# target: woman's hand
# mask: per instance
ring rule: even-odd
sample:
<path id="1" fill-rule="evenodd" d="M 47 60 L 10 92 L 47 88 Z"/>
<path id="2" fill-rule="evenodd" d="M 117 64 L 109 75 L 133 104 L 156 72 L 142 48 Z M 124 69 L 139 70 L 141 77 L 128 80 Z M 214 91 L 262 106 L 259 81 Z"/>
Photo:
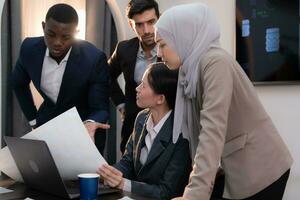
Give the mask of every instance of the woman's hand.
<path id="1" fill-rule="evenodd" d="M 99 168 L 97 169 L 97 173 L 101 175 L 99 176 L 111 187 L 117 188 L 119 189 L 123 189 L 124 183 L 123 175 L 122 172 L 121 172 L 115 168 L 109 165 L 105 164 Z"/>

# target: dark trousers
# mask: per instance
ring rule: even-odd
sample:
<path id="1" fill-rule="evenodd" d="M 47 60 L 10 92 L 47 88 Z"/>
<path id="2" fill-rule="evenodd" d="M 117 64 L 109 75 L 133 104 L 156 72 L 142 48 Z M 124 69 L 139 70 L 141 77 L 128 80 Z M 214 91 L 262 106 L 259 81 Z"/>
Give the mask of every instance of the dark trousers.
<path id="1" fill-rule="evenodd" d="M 241 200 L 282 200 L 285 189 L 290 172 L 290 170 L 289 170 L 283 174 L 278 180 L 274 182 L 270 185 L 261 191 L 250 197 Z M 219 200 L 228 200 L 230 199 L 226 199 L 222 198 Z"/>
<path id="2" fill-rule="evenodd" d="M 103 156 L 104 156 L 103 154 L 104 152 L 106 140 L 106 130 L 102 129 L 97 129 L 95 135 L 95 144 L 98 150 L 102 155 Z"/>
<path id="3" fill-rule="evenodd" d="M 125 117 L 122 127 L 121 134 L 121 140 L 120 149 L 122 153 L 123 154 L 125 150 L 126 146 L 127 143 L 129 138 L 132 133 L 134 125 L 136 115 L 131 115 L 129 116 L 130 115 L 126 116 Z"/>

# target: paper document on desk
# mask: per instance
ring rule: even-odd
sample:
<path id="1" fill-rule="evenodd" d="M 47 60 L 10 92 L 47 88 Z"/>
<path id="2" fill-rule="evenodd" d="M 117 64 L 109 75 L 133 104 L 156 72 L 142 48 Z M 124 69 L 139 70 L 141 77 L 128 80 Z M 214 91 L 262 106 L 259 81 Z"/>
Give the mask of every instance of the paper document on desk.
<path id="1" fill-rule="evenodd" d="M 135 200 L 127 196 L 126 196 L 124 197 L 123 197 L 117 200 Z"/>
<path id="2" fill-rule="evenodd" d="M 28 139 L 44 140 L 47 144 L 54 159 L 61 176 L 65 180 L 77 179 L 77 175 L 80 173 L 89 172 L 96 172 L 98 167 L 106 162 L 91 139 L 86 129 L 81 120 L 76 108 L 73 108 L 60 115 L 22 137 Z M 22 181 L 22 178 L 10 154 L 9 150 L 6 147 L 0 150 L 0 170 L 15 180 Z"/>

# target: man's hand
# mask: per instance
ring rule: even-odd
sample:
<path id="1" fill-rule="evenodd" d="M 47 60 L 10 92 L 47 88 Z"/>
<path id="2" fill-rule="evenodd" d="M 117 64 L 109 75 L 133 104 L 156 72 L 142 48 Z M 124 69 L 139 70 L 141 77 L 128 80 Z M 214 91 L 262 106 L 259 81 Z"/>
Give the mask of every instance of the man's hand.
<path id="1" fill-rule="evenodd" d="M 37 125 L 33 125 L 29 127 L 31 127 L 31 130 L 33 130 L 37 128 Z"/>
<path id="2" fill-rule="evenodd" d="M 177 197 L 175 198 L 171 199 L 173 200 L 188 200 L 186 198 L 182 197 Z"/>
<path id="3" fill-rule="evenodd" d="M 120 108 L 118 109 L 120 113 L 121 122 L 123 123 L 125 118 L 125 107 Z"/>
<path id="4" fill-rule="evenodd" d="M 88 121 L 84 123 L 85 126 L 88 131 L 89 134 L 93 141 L 94 143 L 95 139 L 95 133 L 98 128 L 105 129 L 109 129 L 110 127 L 110 125 L 109 124 L 105 124 L 96 122 L 92 122 Z"/>
<path id="5" fill-rule="evenodd" d="M 111 187 L 117 188 L 119 189 L 123 189 L 124 185 L 124 181 L 122 172 L 121 172 L 115 168 L 109 165 L 105 164 L 99 168 L 97 169 L 97 173 L 101 175 L 99 176 L 104 179 L 104 183 L 105 182 Z"/>

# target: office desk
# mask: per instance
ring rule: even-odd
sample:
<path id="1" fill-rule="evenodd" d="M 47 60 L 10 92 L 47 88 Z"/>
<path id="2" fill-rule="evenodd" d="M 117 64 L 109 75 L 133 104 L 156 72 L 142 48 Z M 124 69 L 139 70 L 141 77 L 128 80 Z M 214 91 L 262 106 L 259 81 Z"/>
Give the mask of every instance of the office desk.
<path id="1" fill-rule="evenodd" d="M 3 175 L 1 176 L 0 177 L 0 187 L 2 187 L 13 190 L 13 192 L 6 193 L 4 194 L 0 194 L 0 199 L 3 200 L 23 200 L 27 197 L 31 198 L 35 200 L 62 200 L 63 198 L 58 197 L 47 194 L 28 188 L 22 183 L 18 183 Z M 127 196 L 134 199 L 141 200 L 156 200 L 152 198 L 146 198 L 136 194 L 127 192 L 123 192 L 121 193 L 117 193 L 102 195 L 97 199 L 106 200 L 114 200 L 119 199 L 125 196 Z"/>

